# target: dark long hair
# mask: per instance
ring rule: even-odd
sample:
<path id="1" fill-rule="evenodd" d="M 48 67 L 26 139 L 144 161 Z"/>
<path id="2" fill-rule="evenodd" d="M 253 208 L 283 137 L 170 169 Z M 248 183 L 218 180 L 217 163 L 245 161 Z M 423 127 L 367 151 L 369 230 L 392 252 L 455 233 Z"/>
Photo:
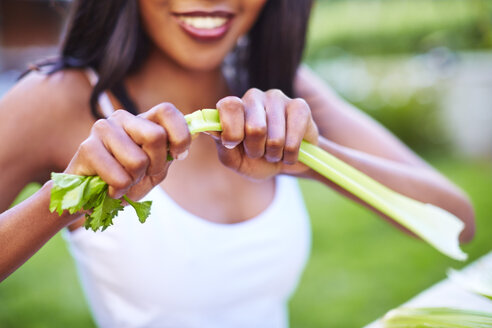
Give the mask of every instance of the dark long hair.
<path id="1" fill-rule="evenodd" d="M 60 56 L 52 66 L 51 73 L 62 69 L 91 67 L 97 71 L 99 79 L 93 90 L 90 100 L 90 107 L 95 117 L 100 117 L 97 109 L 97 99 L 103 91 L 110 90 L 121 103 L 126 110 L 136 114 L 137 108 L 126 91 L 123 82 L 124 77 L 138 69 L 147 56 L 150 42 L 143 30 L 138 12 L 138 2 L 134 0 L 76 0 L 73 5 L 62 45 Z M 247 37 L 247 42 L 234 61 L 234 70 L 237 76 L 238 90 L 242 91 L 254 87 L 264 90 L 276 88 L 281 90 L 289 96 L 293 97 L 293 81 L 302 57 L 308 21 L 313 0 L 268 0 L 260 16 Z"/>

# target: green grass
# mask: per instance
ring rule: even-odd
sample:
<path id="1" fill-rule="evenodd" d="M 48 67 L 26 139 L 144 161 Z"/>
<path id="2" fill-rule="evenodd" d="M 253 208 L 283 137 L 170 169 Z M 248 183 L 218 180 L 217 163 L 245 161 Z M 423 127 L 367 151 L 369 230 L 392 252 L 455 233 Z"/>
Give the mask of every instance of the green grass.
<path id="1" fill-rule="evenodd" d="M 0 285 L 0 327 L 9 328 L 28 327 L 32 328 L 71 327 L 77 328 L 94 327 L 82 292 L 76 277 L 75 268 L 62 238 L 58 234 L 22 267 Z"/>
<path id="2" fill-rule="evenodd" d="M 425 51 L 436 46 L 445 46 L 454 50 L 465 49 L 488 48 L 492 47 L 492 2 L 488 0 L 361 0 L 339 1 L 318 0 L 314 9 L 309 31 L 307 54 L 308 58 L 327 55 L 323 52 L 327 46 L 360 55 L 375 54 L 402 53 Z"/>
<path id="3" fill-rule="evenodd" d="M 427 245 L 404 235 L 364 209 L 342 198 L 318 183 L 304 181 L 302 186 L 311 216 L 313 229 L 313 248 L 311 257 L 299 287 L 290 304 L 291 326 L 304 328 L 315 327 L 360 327 L 378 317 L 434 283 L 445 277 L 445 269 L 451 266 L 460 267 L 460 263 L 449 260 Z M 61 237 L 57 235 L 22 267 L 0 285 L 0 327 L 94 327 L 83 294 L 78 283 L 74 266 Z M 476 207 L 478 230 L 475 240 L 464 248 L 472 260 L 492 249 L 490 234 L 492 230 L 492 164 L 467 162 L 444 157 L 430 161 L 469 193 Z"/>
<path id="4" fill-rule="evenodd" d="M 313 246 L 312 255 L 298 290 L 290 304 L 292 327 L 361 327 L 412 297 L 417 293 L 445 277 L 445 272 L 448 267 L 461 267 L 462 264 L 446 258 L 427 245 L 401 233 L 361 207 L 342 198 L 333 192 L 316 183 L 308 181 L 302 183 L 307 204 L 312 217 L 313 235 Z M 492 163 L 471 163 L 443 158 L 431 162 L 469 193 L 476 209 L 478 230 L 475 240 L 464 248 L 472 260 L 492 250 L 492 242 L 489 235 L 492 230 Z"/>

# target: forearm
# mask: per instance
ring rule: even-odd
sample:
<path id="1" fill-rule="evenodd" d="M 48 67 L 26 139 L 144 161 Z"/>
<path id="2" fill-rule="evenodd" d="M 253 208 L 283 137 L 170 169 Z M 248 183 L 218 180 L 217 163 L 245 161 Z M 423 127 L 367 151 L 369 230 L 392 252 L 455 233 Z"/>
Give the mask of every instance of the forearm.
<path id="1" fill-rule="evenodd" d="M 63 214 L 61 217 L 56 213 L 49 213 L 49 207 L 51 182 L 47 182 L 35 195 L 18 205 L 0 214 L 0 282 L 5 279 L 33 255 L 51 238 L 61 229 L 80 217 L 80 214 L 76 215 Z"/>
<path id="2" fill-rule="evenodd" d="M 339 145 L 321 137 L 319 139 L 319 146 L 333 155 L 391 189 L 406 196 L 420 201 L 426 203 L 430 203 L 442 208 L 452 213 L 462 220 L 465 224 L 465 229 L 461 236 L 461 241 L 467 241 L 472 238 L 474 231 L 474 214 L 470 203 L 464 194 L 456 187 L 429 166 L 425 165 L 413 165 L 390 160 Z M 303 177 L 315 179 L 335 188 L 343 194 L 372 209 L 372 208 L 346 191 L 334 186 L 330 181 L 310 169 Z M 381 215 L 377 210 L 376 212 Z"/>

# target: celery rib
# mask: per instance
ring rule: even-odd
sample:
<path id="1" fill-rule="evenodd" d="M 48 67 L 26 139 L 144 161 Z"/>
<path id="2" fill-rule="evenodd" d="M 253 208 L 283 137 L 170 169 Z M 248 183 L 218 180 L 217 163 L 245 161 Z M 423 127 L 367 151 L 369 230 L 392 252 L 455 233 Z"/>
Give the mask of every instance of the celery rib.
<path id="1" fill-rule="evenodd" d="M 430 328 L 486 328 L 492 328 L 492 314 L 484 312 L 468 310 L 448 308 L 407 308 L 403 307 L 389 311 L 384 317 L 382 321 L 382 327 L 387 328 L 423 327 Z"/>
<path id="2" fill-rule="evenodd" d="M 467 256 L 459 247 L 459 236 L 464 227 L 464 223 L 452 214 L 436 206 L 420 202 L 402 195 L 390 189 L 320 148 L 307 142 L 302 141 L 298 160 L 378 210 L 387 215 L 420 237 L 445 255 L 457 260 L 466 260 Z M 220 119 L 217 109 L 203 109 L 185 116 L 191 134 L 208 131 L 221 131 Z"/>
<path id="3" fill-rule="evenodd" d="M 318 147 L 303 141 L 300 148 L 299 161 L 303 163 L 402 225 L 419 236 L 444 254 L 458 260 L 464 260 L 468 257 L 459 247 L 459 235 L 465 226 L 457 217 L 446 211 L 430 204 L 425 204 L 402 195 L 390 189 Z M 57 211 L 60 215 L 64 210 L 68 210 L 72 213 L 79 210 L 83 205 L 85 209 L 94 208 L 99 208 L 101 217 L 107 217 L 108 221 L 104 228 L 113 223 L 112 219 L 120 209 L 120 204 L 109 204 L 109 197 L 105 204 L 105 198 L 99 194 L 106 194 L 107 185 L 102 181 L 96 179 L 98 188 L 93 187 L 87 195 L 80 190 L 85 190 L 85 185 L 79 186 L 84 177 L 80 177 L 64 174 L 53 174 L 54 187 L 52 191 L 50 206 L 51 211 Z M 215 109 L 203 109 L 184 116 L 191 134 L 209 131 L 221 131 L 219 112 Z M 150 203 L 138 203 L 137 211 L 140 221 L 144 222 L 150 211 Z M 67 181 L 77 182 L 75 186 L 67 185 Z M 96 222 L 93 230 L 100 226 L 100 222 Z M 72 195 L 71 189 L 78 188 Z M 88 199 L 81 199 L 82 195 Z M 99 207 L 107 204 L 103 209 Z M 74 202 L 78 206 L 73 206 Z"/>

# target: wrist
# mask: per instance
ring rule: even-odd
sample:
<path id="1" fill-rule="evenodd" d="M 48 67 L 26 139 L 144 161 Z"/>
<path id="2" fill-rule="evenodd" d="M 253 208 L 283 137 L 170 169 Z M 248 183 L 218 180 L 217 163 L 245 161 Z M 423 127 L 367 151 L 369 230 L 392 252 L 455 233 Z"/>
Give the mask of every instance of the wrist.
<path id="1" fill-rule="evenodd" d="M 53 186 L 53 180 L 47 181 L 34 196 L 37 199 L 35 200 L 41 207 L 41 211 L 46 214 L 46 219 L 49 221 L 60 230 L 61 229 L 69 225 L 75 221 L 83 217 L 85 213 L 83 211 L 71 214 L 67 211 L 64 211 L 60 216 L 56 211 L 52 212 L 50 210 L 51 194 L 51 190 Z"/>

